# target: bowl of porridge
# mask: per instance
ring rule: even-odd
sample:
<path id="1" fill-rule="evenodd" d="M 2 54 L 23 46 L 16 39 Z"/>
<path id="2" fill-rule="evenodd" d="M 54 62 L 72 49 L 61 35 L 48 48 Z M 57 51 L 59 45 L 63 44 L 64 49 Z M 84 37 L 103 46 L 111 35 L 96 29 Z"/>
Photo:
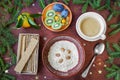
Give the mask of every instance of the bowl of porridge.
<path id="1" fill-rule="evenodd" d="M 80 42 L 80 41 L 75 38 L 70 36 L 63 35 L 61 36 L 56 36 L 47 41 L 43 49 L 42 54 L 42 60 L 45 67 L 53 74 L 59 77 L 60 77 L 64 78 L 73 76 L 79 72 L 82 68 L 84 64 L 85 58 L 85 52 Z"/>

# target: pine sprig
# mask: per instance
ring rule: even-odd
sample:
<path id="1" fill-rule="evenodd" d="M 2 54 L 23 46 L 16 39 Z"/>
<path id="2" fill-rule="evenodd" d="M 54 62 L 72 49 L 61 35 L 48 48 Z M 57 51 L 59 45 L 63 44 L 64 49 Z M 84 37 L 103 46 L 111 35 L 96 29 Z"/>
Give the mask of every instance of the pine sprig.
<path id="1" fill-rule="evenodd" d="M 7 73 L 4 72 L 10 67 L 10 64 L 6 63 L 4 63 L 4 61 L 1 57 L 0 55 L 0 80 L 15 80 L 15 77 L 14 76 Z"/>
<path id="2" fill-rule="evenodd" d="M 106 67 L 106 69 L 108 73 L 106 76 L 108 79 L 113 78 L 116 80 L 120 80 L 120 67 L 114 64 L 110 67 Z"/>
<path id="3" fill-rule="evenodd" d="M 87 1 L 84 0 L 73 0 L 73 4 L 83 4 Z"/>
<path id="4" fill-rule="evenodd" d="M 68 5 L 70 1 L 71 0 L 61 0 L 67 5 Z"/>
<path id="5" fill-rule="evenodd" d="M 24 0 L 25 4 L 24 5 L 22 0 L 13 0 L 15 1 L 11 0 L 2 0 L 0 3 L 0 80 L 15 80 L 15 77 L 9 74 L 8 74 L 4 72 L 12 66 L 12 65 L 16 63 L 16 55 L 13 50 L 12 47 L 16 42 L 17 40 L 11 32 L 11 28 L 10 30 L 11 24 L 12 24 L 17 21 L 17 18 L 23 7 L 27 5 L 27 6 L 31 6 L 29 5 L 32 4 L 33 0 Z M 5 63 L 2 57 L 4 56 L 5 53 L 6 55 L 6 51 L 11 59 L 11 63 L 12 63 L 11 65 L 7 63 Z M 8 17 L 5 16 L 8 15 L 10 16 L 9 20 Z"/>
<path id="6" fill-rule="evenodd" d="M 107 61 L 105 61 L 112 65 L 113 66 L 107 67 L 105 68 L 107 72 L 108 72 L 106 76 L 108 79 L 113 78 L 116 80 L 120 80 L 120 66 L 115 65 L 114 62 L 115 57 L 116 58 L 120 58 L 120 45 L 117 43 L 113 43 L 112 46 L 113 50 L 111 49 L 110 44 L 109 42 L 106 42 L 106 49 L 108 53 L 109 57 Z"/>
<path id="7" fill-rule="evenodd" d="M 82 8 L 82 13 L 86 12 L 89 6 L 90 6 L 94 9 L 96 9 L 100 7 L 101 5 L 101 1 L 103 0 L 73 0 L 73 4 L 79 4 L 83 5 Z"/>
<path id="8" fill-rule="evenodd" d="M 113 35 L 114 35 L 120 32 L 120 22 L 117 23 L 109 25 L 111 26 L 109 27 L 113 29 L 109 34 L 110 36 Z"/>
<path id="9" fill-rule="evenodd" d="M 7 50 L 9 54 L 12 60 L 11 59 L 12 64 L 15 64 L 16 60 L 16 57 L 15 52 L 14 54 L 12 48 L 13 44 L 15 44 L 17 40 L 16 40 L 9 30 L 10 29 L 4 28 L 0 31 L 2 32 L 0 36 L 0 40 L 1 44 L 0 45 L 2 45 L 0 50 L 1 54 L 0 52 L 1 55 L 5 54 L 5 53 Z"/>
<path id="10" fill-rule="evenodd" d="M 26 6 L 30 6 L 34 1 L 35 0 L 23 0 L 24 3 L 26 3 Z"/>
<path id="11" fill-rule="evenodd" d="M 39 6 L 43 9 L 44 9 L 46 5 L 44 0 L 38 0 Z"/>

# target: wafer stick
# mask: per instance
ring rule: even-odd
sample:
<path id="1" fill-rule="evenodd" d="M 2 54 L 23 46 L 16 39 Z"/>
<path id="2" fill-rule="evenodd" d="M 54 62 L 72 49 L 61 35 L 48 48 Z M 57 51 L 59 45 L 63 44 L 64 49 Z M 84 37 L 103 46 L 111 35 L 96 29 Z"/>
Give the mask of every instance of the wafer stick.
<path id="1" fill-rule="evenodd" d="M 26 43 L 26 48 L 27 48 L 30 41 L 29 42 L 30 38 L 28 33 L 26 36 L 27 36 Z M 29 71 L 28 67 L 30 66 L 28 64 L 29 60 L 26 65 L 26 72 L 30 72 Z"/>
<path id="2" fill-rule="evenodd" d="M 22 44 L 21 49 L 22 47 L 21 52 L 21 57 L 25 54 L 23 54 L 25 51 L 25 45 L 26 41 L 25 43 L 26 37 L 24 35 L 22 39 Z"/>
<path id="3" fill-rule="evenodd" d="M 38 44 L 38 40 L 37 40 L 33 38 L 32 38 L 29 44 L 29 45 L 24 53 L 24 55 L 20 60 L 16 66 L 14 70 L 17 72 L 21 73 L 21 72 L 23 69 L 25 65 L 29 59 L 33 52 L 33 51 L 37 45 Z"/>
<path id="4" fill-rule="evenodd" d="M 22 38 L 22 42 L 21 51 L 21 57 L 25 56 L 24 55 L 24 53 L 26 49 L 26 36 L 25 34 Z M 24 67 L 22 72 L 24 72 L 26 70 L 26 66 Z"/>
<path id="5" fill-rule="evenodd" d="M 37 62 L 35 59 L 35 71 L 37 74 L 38 66 L 38 58 L 39 50 L 38 52 L 39 48 L 39 42 L 37 46 L 36 54 Z M 37 39 L 39 40 L 39 35 L 37 35 Z"/>
<path id="6" fill-rule="evenodd" d="M 34 67 L 33 58 L 35 56 L 33 56 L 36 49 L 34 49 L 34 50 L 31 57 L 30 58 L 29 65 L 31 66 L 30 69 L 32 73 L 33 71 L 33 65 Z M 30 38 L 34 38 L 35 40 L 34 35 L 30 35 Z M 36 40 L 37 40 L 37 39 L 36 38 Z"/>
<path id="7" fill-rule="evenodd" d="M 32 60 L 33 58 L 33 64 L 34 62 L 33 67 L 34 68 L 32 68 L 34 73 L 35 71 L 36 73 L 36 64 L 37 60 L 36 62 L 37 56 L 36 58 L 38 48 L 38 44 L 37 43 L 37 47 L 35 51 L 34 52 Z M 34 38 L 38 40 L 38 36 L 36 35 L 34 35 Z"/>
<path id="8" fill-rule="evenodd" d="M 25 46 L 24 51 L 26 51 L 27 42 L 28 36 L 27 35 L 23 35 L 25 36 Z M 27 65 L 26 67 L 27 64 L 27 62 L 25 66 L 22 71 L 23 73 L 27 71 Z M 24 52 L 22 54 L 24 57 Z"/>
<path id="9" fill-rule="evenodd" d="M 18 48 L 17 61 L 18 62 L 20 60 L 21 56 L 21 51 L 22 47 Z M 19 38 L 18 44 L 19 42 L 18 46 L 22 46 L 23 45 L 19 43 L 22 43 L 22 35 L 20 33 Z"/>
<path id="10" fill-rule="evenodd" d="M 30 59 L 29 58 L 28 65 L 27 65 L 27 69 L 28 71 L 32 72 L 32 60 L 31 61 L 34 51 L 33 52 L 32 55 L 30 56 Z M 29 39 L 28 39 L 28 42 L 30 42 L 30 39 L 33 37 L 31 35 L 29 35 Z M 34 50 L 35 50 L 35 49 Z"/>

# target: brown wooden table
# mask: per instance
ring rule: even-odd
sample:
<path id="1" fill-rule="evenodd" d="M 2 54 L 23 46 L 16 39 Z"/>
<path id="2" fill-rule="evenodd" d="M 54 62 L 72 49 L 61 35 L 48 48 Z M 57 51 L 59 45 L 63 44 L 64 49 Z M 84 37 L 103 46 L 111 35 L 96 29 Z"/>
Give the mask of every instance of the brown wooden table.
<path id="1" fill-rule="evenodd" d="M 76 21 L 78 17 L 82 14 L 81 11 L 81 5 L 75 5 L 71 3 L 67 6 L 69 6 L 73 14 L 73 19 L 71 24 L 65 31 L 54 33 L 56 32 L 52 32 L 46 29 L 43 25 L 41 21 L 41 19 L 42 18 L 36 19 L 37 24 L 41 24 L 41 28 L 40 30 L 36 30 L 32 28 L 27 29 L 23 29 L 23 28 L 17 30 L 17 29 L 12 31 L 13 34 L 17 37 L 18 37 L 19 33 L 35 33 L 40 34 L 40 39 L 39 43 L 40 41 L 39 56 L 39 65 L 38 65 L 39 67 L 38 74 L 35 76 L 28 75 L 24 75 L 16 74 L 14 70 L 14 65 L 13 67 L 9 69 L 9 73 L 10 73 L 16 76 L 17 80 L 35 80 L 35 78 L 37 75 L 38 80 L 108 80 L 105 77 L 106 73 L 105 68 L 104 70 L 105 62 L 105 61 L 108 57 L 106 50 L 102 55 L 97 56 L 97 57 L 94 63 L 89 72 L 88 76 L 84 79 L 81 77 L 82 70 L 83 71 L 90 61 L 93 55 L 93 49 L 96 43 L 97 44 L 99 42 L 103 42 L 108 41 L 113 42 L 117 42 L 119 39 L 120 34 L 118 34 L 114 36 L 110 37 L 108 36 L 108 32 L 112 31 L 107 27 L 107 33 L 106 31 L 107 39 L 104 41 L 101 40 L 93 42 L 88 42 L 84 40 L 78 36 L 76 31 L 75 28 Z M 65 34 L 70 35 L 76 37 L 79 41 L 80 39 L 80 41 L 84 47 L 86 56 L 85 59 L 85 64 L 81 71 L 76 75 L 70 78 L 66 79 L 61 79 L 54 76 L 47 70 L 44 67 L 42 61 L 42 50 L 44 45 L 47 40 L 48 40 L 53 36 L 59 35 L 61 34 Z M 25 8 L 21 11 L 23 12 L 36 13 L 41 12 L 43 11 L 39 8 L 38 3 L 35 3 L 35 6 L 32 6 L 28 8 Z M 104 17 L 106 20 L 108 13 L 109 15 L 109 12 L 105 10 L 104 11 L 100 11 L 100 12 L 94 10 L 90 8 L 86 11 L 93 11 L 98 13 Z M 112 23 L 117 22 L 120 18 L 116 17 L 111 20 L 112 21 L 107 22 L 107 26 Z M 17 45 L 18 47 L 17 42 L 14 46 L 14 50 L 16 54 L 17 52 Z M 100 74 L 97 72 L 102 71 L 102 73 Z M 120 61 L 116 60 L 116 63 Z"/>

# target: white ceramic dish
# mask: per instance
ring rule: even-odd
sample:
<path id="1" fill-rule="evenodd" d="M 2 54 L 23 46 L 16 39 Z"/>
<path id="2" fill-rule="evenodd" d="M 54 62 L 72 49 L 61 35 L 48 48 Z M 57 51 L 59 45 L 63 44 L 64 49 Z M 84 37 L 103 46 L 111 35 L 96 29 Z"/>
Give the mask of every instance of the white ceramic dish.
<path id="1" fill-rule="evenodd" d="M 99 14 L 95 12 L 87 12 L 83 14 L 77 19 L 76 26 L 76 30 L 79 36 L 85 40 L 88 41 L 96 41 L 100 39 L 103 40 L 107 39 L 106 38 L 105 34 L 106 30 L 106 23 L 103 17 Z M 98 21 L 100 24 L 100 29 L 99 33 L 95 36 L 91 37 L 87 36 L 81 31 L 80 26 L 81 22 L 85 19 L 89 17 L 93 18 L 97 20 L 98 20 Z M 93 25 L 94 25 L 94 24 L 93 23 Z"/>

